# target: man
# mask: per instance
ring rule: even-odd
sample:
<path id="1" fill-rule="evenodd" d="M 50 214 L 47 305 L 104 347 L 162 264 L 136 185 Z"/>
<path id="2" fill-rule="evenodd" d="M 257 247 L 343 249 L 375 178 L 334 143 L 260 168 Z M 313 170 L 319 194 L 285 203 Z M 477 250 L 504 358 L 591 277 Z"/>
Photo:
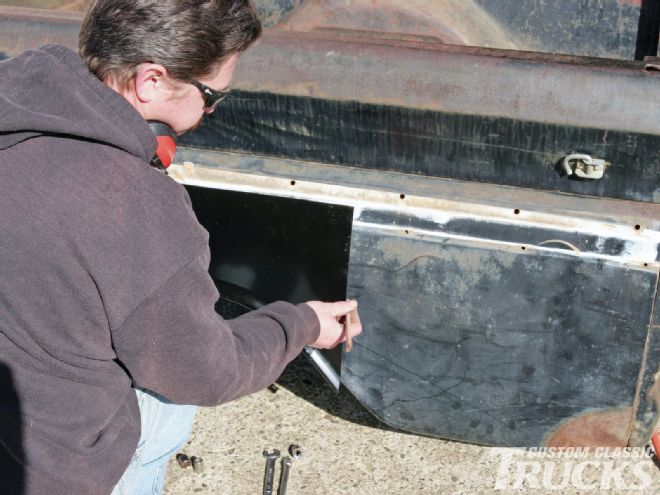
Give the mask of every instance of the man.
<path id="1" fill-rule="evenodd" d="M 0 386 L 0 492 L 15 494 L 126 494 L 161 493 L 167 460 L 185 440 L 194 418 L 194 405 L 216 405 L 258 390 L 272 383 L 305 345 L 330 349 L 345 338 L 340 319 L 357 308 L 354 301 L 292 305 L 280 301 L 231 321 L 223 321 L 213 310 L 218 294 L 207 272 L 210 257 L 207 234 L 195 219 L 186 190 L 149 164 L 157 146 L 147 120 L 159 120 L 180 135 L 196 125 L 205 112 L 211 112 L 229 86 L 238 57 L 260 34 L 261 26 L 248 0 L 98 0 L 90 7 L 80 32 L 79 55 L 61 46 L 46 46 L 0 63 Z M 361 333 L 358 320 L 346 332 Z"/>

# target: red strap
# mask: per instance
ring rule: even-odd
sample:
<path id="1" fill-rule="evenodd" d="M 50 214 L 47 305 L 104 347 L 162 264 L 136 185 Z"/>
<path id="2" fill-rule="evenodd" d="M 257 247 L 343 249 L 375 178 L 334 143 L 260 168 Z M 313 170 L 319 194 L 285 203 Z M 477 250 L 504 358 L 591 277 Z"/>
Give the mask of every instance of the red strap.
<path id="1" fill-rule="evenodd" d="M 156 137 L 157 139 L 157 145 L 158 143 L 156 154 L 160 160 L 164 168 L 168 168 L 171 164 L 173 160 L 176 150 L 176 143 L 174 139 L 169 136 L 160 135 Z"/>

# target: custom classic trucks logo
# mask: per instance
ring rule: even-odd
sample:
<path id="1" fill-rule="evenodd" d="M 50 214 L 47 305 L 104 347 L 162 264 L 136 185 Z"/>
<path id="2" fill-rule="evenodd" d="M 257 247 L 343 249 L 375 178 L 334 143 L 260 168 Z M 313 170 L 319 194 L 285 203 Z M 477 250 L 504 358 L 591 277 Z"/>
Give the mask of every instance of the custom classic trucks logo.
<path id="1" fill-rule="evenodd" d="M 596 448 L 558 448 L 550 447 L 521 449 L 507 448 L 495 448 L 492 452 L 499 460 L 494 489 L 507 492 L 514 491 L 533 492 L 537 490 L 547 491 L 572 489 L 581 492 L 600 492 L 604 490 L 644 491 L 660 485 L 660 471 L 651 458 L 649 448 L 614 448 L 610 447 Z"/>

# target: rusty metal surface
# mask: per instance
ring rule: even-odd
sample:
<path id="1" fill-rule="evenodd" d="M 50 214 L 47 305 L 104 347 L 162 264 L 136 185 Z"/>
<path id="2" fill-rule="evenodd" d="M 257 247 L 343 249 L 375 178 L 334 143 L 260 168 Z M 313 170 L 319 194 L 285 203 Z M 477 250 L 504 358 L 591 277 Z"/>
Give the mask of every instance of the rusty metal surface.
<path id="1" fill-rule="evenodd" d="M 310 31 L 320 28 L 344 28 L 430 36 L 447 43 L 496 48 L 512 48 L 550 53 L 562 53 L 624 59 L 633 59 L 643 37 L 652 35 L 651 31 L 655 25 L 655 51 L 646 54 L 657 53 L 657 20 L 645 29 L 646 18 L 657 15 L 656 7 L 640 0 L 593 0 L 550 2 L 539 0 L 419 0 L 412 2 L 401 2 L 394 0 L 308 0 L 280 23 L 277 27 L 299 31 Z"/>
<path id="2" fill-rule="evenodd" d="M 296 31 L 310 31 L 321 28 L 335 28 L 359 30 L 386 33 L 401 33 L 429 37 L 445 43 L 454 44 L 515 49 L 520 47 L 513 43 L 503 28 L 471 0 L 419 0 L 415 2 L 405 3 L 395 0 L 381 0 L 376 4 L 371 0 L 308 0 L 279 24 L 278 28 Z"/>
<path id="3" fill-rule="evenodd" d="M 82 19 L 82 13 L 0 6 L 0 60 L 17 54 L 26 49 L 35 48 L 51 43 L 64 45 L 73 48 L 77 47 L 78 33 Z"/>
<path id="4" fill-rule="evenodd" d="M 0 18 L 4 18 L 8 22 L 14 22 L 21 27 L 23 22 L 33 22 L 50 21 L 56 24 L 65 23 L 69 23 L 78 30 L 83 17 L 83 13 L 77 10 L 61 9 L 49 9 L 29 7 L 24 7 L 13 5 L 6 5 L 0 1 Z M 44 31 L 33 41 L 38 43 L 41 39 L 49 37 L 48 26 L 44 26 Z M 3 39 L 7 34 L 3 33 Z"/>
<path id="5" fill-rule="evenodd" d="M 551 192 L 476 183 L 379 171 L 350 168 L 325 164 L 195 149 L 183 147 L 177 150 L 175 169 L 177 174 L 183 173 L 182 182 L 189 174 L 193 177 L 208 176 L 208 181 L 225 184 L 229 176 L 225 172 L 235 177 L 242 176 L 254 182 L 268 184 L 269 178 L 279 180 L 280 187 L 269 184 L 273 194 L 293 194 L 300 189 L 301 181 L 329 186 L 327 195 L 338 201 L 342 198 L 341 188 L 352 188 L 356 193 L 351 199 L 355 201 L 372 199 L 381 202 L 388 202 L 393 207 L 413 206 L 446 209 L 450 203 L 463 206 L 466 215 L 479 215 L 490 209 L 500 209 L 504 218 L 510 221 L 532 211 L 551 215 L 558 220 L 579 225 L 596 220 L 606 223 L 626 225 L 642 235 L 643 230 L 660 231 L 660 204 L 655 204 L 586 197 Z M 415 197 L 426 198 L 426 202 L 415 202 Z M 541 222 L 541 217 L 535 216 L 533 222 Z M 635 225 L 640 225 L 640 232 L 634 229 Z M 294 185 L 289 184 L 291 180 L 297 181 Z M 576 218 L 575 211 L 581 213 Z M 314 191 L 324 190 L 320 187 Z"/>
<path id="6" fill-rule="evenodd" d="M 642 445 L 648 442 L 655 428 L 660 428 L 660 305 L 660 291 L 657 291 L 656 296 L 654 311 L 646 343 L 645 355 L 640 372 L 636 402 L 636 419 L 631 436 L 631 445 Z"/>
<path id="7" fill-rule="evenodd" d="M 242 90 L 344 100 L 475 115 L 507 117 L 530 121 L 589 127 L 599 123 L 610 128 L 657 134 L 660 128 L 654 116 L 660 109 L 660 86 L 656 83 L 660 74 L 644 71 L 642 63 L 609 61 L 584 58 L 444 45 L 329 36 L 319 33 L 291 33 L 271 30 L 258 46 L 248 52 L 238 65 L 235 85 Z"/>
<path id="8" fill-rule="evenodd" d="M 614 409 L 589 412 L 583 413 L 562 422 L 560 426 L 548 434 L 545 445 L 549 447 L 624 447 L 628 445 L 630 425 L 634 411 L 632 407 L 620 407 Z"/>
<path id="9" fill-rule="evenodd" d="M 243 90 L 315 97 L 487 116 L 499 116 L 531 121 L 589 127 L 597 123 L 606 123 L 609 128 L 646 133 L 660 133 L 656 115 L 660 114 L 660 73 L 643 71 L 643 63 L 627 62 L 427 43 L 384 40 L 316 33 L 290 32 L 274 29 L 267 30 L 262 40 L 242 57 L 236 73 L 235 87 Z M 74 46 L 78 27 L 73 17 L 53 14 L 49 18 L 19 9 L 0 8 L 0 51 L 10 56 L 25 48 L 39 46 L 47 42 L 61 42 Z"/>
<path id="10" fill-rule="evenodd" d="M 81 12 L 85 10 L 91 2 L 91 0 L 0 0 L 0 6 L 9 6 L 29 8 L 48 9 L 53 9 L 62 11 Z"/>
<path id="11" fill-rule="evenodd" d="M 252 0 L 265 26 L 298 31 L 310 31 L 320 29 L 347 29 L 432 38 L 447 43 L 498 48 L 511 48 L 552 53 L 565 53 L 613 58 L 632 59 L 657 53 L 657 4 L 640 0 L 588 0 L 556 2 L 537 0 L 418 0 L 412 2 L 400 2 L 396 0 Z M 0 0 L 0 5 L 74 11 L 83 11 L 91 0 Z"/>

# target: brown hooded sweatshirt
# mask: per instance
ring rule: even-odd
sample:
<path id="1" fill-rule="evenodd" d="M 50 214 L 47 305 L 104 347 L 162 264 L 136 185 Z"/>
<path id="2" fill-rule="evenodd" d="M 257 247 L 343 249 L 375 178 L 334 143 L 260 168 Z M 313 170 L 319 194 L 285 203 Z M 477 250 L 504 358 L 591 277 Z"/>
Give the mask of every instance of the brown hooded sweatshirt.
<path id="1" fill-rule="evenodd" d="M 148 165 L 157 144 L 146 122 L 123 97 L 92 76 L 73 51 L 60 46 L 49 46 L 0 62 L 0 492 L 10 494 L 86 495 L 109 494 L 128 464 L 140 436 L 139 412 L 132 384 L 152 390 L 178 403 L 212 406 L 261 389 L 276 380 L 287 363 L 319 336 L 319 321 L 309 306 L 278 302 L 234 320 L 224 321 L 213 309 L 219 293 L 207 272 L 210 258 L 207 232 L 197 223 L 185 188 Z"/>

